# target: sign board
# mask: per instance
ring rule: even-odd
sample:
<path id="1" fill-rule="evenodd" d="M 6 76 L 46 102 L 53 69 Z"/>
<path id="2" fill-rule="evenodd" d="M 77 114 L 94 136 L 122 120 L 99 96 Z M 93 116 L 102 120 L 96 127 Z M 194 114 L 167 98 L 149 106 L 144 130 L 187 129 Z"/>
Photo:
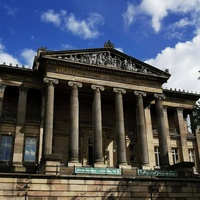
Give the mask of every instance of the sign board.
<path id="1" fill-rule="evenodd" d="M 168 177 L 178 177 L 178 175 L 176 171 L 171 171 L 155 170 L 144 170 L 140 169 L 137 171 L 139 177 L 140 176 L 155 176 L 159 177 L 157 176 Z"/>
<path id="2" fill-rule="evenodd" d="M 107 175 L 121 175 L 121 169 L 117 168 L 100 168 L 84 167 L 75 167 L 75 173 L 84 174 L 92 174 Z"/>

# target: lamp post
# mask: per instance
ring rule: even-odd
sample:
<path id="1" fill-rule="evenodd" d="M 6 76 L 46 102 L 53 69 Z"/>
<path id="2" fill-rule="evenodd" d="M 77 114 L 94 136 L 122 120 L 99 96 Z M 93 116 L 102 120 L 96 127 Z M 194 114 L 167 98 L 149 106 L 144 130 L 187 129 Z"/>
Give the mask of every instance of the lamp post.
<path id="1" fill-rule="evenodd" d="M 150 184 L 152 185 L 149 185 L 148 189 L 150 194 L 151 200 L 153 200 L 153 195 L 154 193 L 158 193 L 159 192 L 159 188 L 156 184 L 154 185 Z"/>
<path id="2" fill-rule="evenodd" d="M 28 200 L 28 192 L 30 187 L 29 186 L 27 182 L 23 188 L 25 193 L 25 200 Z"/>

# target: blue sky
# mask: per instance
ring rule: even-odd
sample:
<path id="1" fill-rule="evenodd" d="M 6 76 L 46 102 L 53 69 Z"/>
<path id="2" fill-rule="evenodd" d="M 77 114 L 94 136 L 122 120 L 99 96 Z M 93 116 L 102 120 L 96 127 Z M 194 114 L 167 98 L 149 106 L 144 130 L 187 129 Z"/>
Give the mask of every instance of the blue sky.
<path id="1" fill-rule="evenodd" d="M 168 69 L 172 76 L 169 81 L 164 87 L 170 87 L 174 88 L 200 92 L 200 80 L 198 81 L 200 66 L 200 0 L 136 0 L 132 1 L 112 0 L 101 0 L 89 1 L 75 0 L 60 1 L 38 0 L 30 1 L 20 0 L 16 1 L 12 0 L 0 0 L 1 5 L 0 10 L 0 63 L 4 63 L 3 62 L 29 66 L 31 67 L 33 59 L 39 47 L 46 47 L 51 50 L 58 50 L 88 48 L 102 47 L 106 41 L 110 39 L 117 49 L 131 56 L 148 63 L 163 70 Z"/>

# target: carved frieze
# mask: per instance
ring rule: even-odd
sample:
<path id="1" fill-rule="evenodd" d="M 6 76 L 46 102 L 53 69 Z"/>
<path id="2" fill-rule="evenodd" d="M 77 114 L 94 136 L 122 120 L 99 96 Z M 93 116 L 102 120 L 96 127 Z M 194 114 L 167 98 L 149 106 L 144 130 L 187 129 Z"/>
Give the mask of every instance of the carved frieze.
<path id="1" fill-rule="evenodd" d="M 146 68 L 146 67 L 141 65 L 135 64 L 133 59 L 129 58 L 123 58 L 113 54 L 112 55 L 110 51 L 102 51 L 98 52 L 92 52 L 86 53 L 88 52 L 73 54 L 57 55 L 53 57 L 55 57 L 64 60 L 72 61 L 74 62 L 85 63 L 91 65 L 105 66 L 114 68 L 119 69 L 137 72 L 148 74 L 154 74 L 151 70 Z"/>

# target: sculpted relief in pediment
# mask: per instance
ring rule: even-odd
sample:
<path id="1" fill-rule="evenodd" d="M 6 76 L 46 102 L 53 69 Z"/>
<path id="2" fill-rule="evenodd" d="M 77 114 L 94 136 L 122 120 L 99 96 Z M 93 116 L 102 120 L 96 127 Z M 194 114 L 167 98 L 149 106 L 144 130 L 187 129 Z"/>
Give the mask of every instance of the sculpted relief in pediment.
<path id="1" fill-rule="evenodd" d="M 121 58 L 115 55 L 110 55 L 112 54 L 108 51 L 104 51 L 104 52 L 83 53 L 73 54 L 58 56 L 59 59 L 61 59 L 78 62 L 85 63 L 93 65 L 105 66 L 112 67 L 117 69 L 121 69 L 126 70 L 137 72 L 144 73 L 152 74 L 152 72 L 148 69 L 141 65 L 138 65 L 134 63 L 132 59 Z"/>

